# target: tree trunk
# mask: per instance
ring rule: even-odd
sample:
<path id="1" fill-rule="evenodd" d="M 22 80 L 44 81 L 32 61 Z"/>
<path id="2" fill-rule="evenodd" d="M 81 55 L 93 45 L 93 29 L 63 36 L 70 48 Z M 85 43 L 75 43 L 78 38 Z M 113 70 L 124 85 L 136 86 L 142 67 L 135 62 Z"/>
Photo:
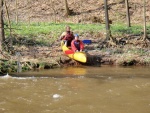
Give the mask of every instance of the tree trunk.
<path id="1" fill-rule="evenodd" d="M 2 44 L 5 39 L 4 34 L 4 27 L 3 14 L 3 0 L 0 0 L 0 51 L 2 51 Z"/>
<path id="2" fill-rule="evenodd" d="M 126 12 L 127 22 L 127 26 L 130 27 L 131 27 L 130 18 L 129 9 L 129 5 L 128 0 L 125 0 L 126 8 Z"/>
<path id="3" fill-rule="evenodd" d="M 56 10 L 54 6 L 54 4 L 52 0 L 50 0 L 51 4 L 51 7 L 54 13 L 54 21 L 56 24 Z M 52 20 L 53 20 L 53 19 L 52 18 Z"/>
<path id="4" fill-rule="evenodd" d="M 6 10 L 6 14 L 8 22 L 8 25 L 10 33 L 10 43 L 9 41 L 11 48 L 12 46 L 12 32 L 11 23 L 9 15 L 8 7 L 7 6 L 6 1 L 4 1 L 5 8 Z"/>
<path id="5" fill-rule="evenodd" d="M 16 13 L 16 24 L 18 24 L 18 0 L 15 1 Z"/>
<path id="6" fill-rule="evenodd" d="M 110 30 L 109 19 L 108 9 L 107 0 L 104 0 L 104 4 L 105 12 L 105 19 L 106 33 L 106 40 L 109 40 L 110 38 L 110 32 L 111 34 Z"/>
<path id="7" fill-rule="evenodd" d="M 5 8 L 6 10 L 6 14 L 8 22 L 8 26 L 10 30 L 10 37 L 11 35 L 12 30 L 11 27 L 11 21 L 10 20 L 8 8 L 6 4 L 6 1 L 4 1 Z"/>
<path id="8" fill-rule="evenodd" d="M 108 7 L 108 5 L 107 0 L 104 0 L 105 16 L 105 20 L 106 30 L 106 37 L 105 41 L 109 42 L 108 43 L 108 46 L 116 46 L 117 41 L 116 43 L 116 39 L 113 38 L 111 34 L 110 26 L 109 21 Z"/>
<path id="9" fill-rule="evenodd" d="M 70 15 L 70 11 L 68 6 L 68 2 L 69 1 L 65 0 L 65 4 L 66 14 L 64 15 L 69 16 Z"/>
<path id="10" fill-rule="evenodd" d="M 143 3 L 143 14 L 144 26 L 144 33 L 143 40 L 146 40 L 147 36 L 146 23 L 146 8 L 145 4 L 146 6 L 146 1 L 144 0 Z"/>

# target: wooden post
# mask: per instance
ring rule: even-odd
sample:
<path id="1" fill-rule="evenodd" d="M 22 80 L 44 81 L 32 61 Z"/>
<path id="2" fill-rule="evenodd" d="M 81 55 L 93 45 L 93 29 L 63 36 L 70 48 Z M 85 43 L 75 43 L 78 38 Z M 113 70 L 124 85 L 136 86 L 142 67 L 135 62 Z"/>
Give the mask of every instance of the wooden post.
<path id="1" fill-rule="evenodd" d="M 17 61 L 17 73 L 23 72 L 22 71 L 22 67 L 20 62 L 21 58 L 21 55 L 18 51 L 16 54 L 18 60 Z"/>

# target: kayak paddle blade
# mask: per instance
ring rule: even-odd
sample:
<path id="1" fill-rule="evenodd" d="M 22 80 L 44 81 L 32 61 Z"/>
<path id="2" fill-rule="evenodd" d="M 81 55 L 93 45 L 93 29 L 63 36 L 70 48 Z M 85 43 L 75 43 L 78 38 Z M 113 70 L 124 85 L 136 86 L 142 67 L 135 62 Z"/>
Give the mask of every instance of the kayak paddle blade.
<path id="1" fill-rule="evenodd" d="M 90 40 L 83 40 L 81 41 L 85 44 L 91 44 L 93 42 Z"/>

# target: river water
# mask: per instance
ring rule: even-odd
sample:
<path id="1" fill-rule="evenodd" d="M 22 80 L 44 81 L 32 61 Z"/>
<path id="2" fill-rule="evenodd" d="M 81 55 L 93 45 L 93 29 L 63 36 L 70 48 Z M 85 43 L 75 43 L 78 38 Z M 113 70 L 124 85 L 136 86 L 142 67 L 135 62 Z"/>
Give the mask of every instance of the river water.
<path id="1" fill-rule="evenodd" d="M 150 67 L 120 67 L 103 66 L 99 67 L 74 67 L 54 69 L 39 71 L 35 71 L 3 76 L 4 77 L 0 77 L 0 113 L 150 113 Z"/>

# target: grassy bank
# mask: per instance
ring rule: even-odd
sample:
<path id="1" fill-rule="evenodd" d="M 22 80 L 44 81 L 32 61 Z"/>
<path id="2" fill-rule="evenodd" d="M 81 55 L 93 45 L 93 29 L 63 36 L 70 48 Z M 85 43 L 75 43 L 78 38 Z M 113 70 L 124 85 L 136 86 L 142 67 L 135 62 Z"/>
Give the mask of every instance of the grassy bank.
<path id="1" fill-rule="evenodd" d="M 67 25 L 71 26 L 72 30 L 73 31 L 83 33 L 81 32 L 86 32 L 90 31 L 97 32 L 103 29 L 104 29 L 104 25 L 96 24 L 80 24 L 64 23 L 58 23 L 60 24 L 54 23 L 30 23 L 32 24 L 20 23 L 18 24 L 12 23 L 13 32 L 20 35 L 25 36 L 33 35 L 46 34 L 54 33 L 57 34 L 56 36 L 63 32 L 65 30 L 65 26 Z M 9 31 L 8 33 L 9 30 L 6 30 L 6 34 L 9 35 Z"/>
<path id="2" fill-rule="evenodd" d="M 33 23 L 29 24 L 25 23 L 17 23 L 19 24 L 12 23 L 11 28 L 12 26 L 12 32 L 13 36 L 20 37 L 24 37 L 28 39 L 33 39 L 37 41 L 37 42 L 42 44 L 47 45 L 47 43 L 51 42 L 51 43 L 60 38 L 61 33 L 65 31 L 65 26 L 67 25 L 71 26 L 71 30 L 75 33 L 77 33 L 81 35 L 88 32 L 88 33 L 92 33 L 96 34 L 98 32 L 104 31 L 104 25 L 96 24 L 80 24 L 64 23 L 58 23 L 60 24 L 54 23 Z M 5 29 L 6 38 L 10 36 L 10 32 L 9 29 Z"/>
<path id="3" fill-rule="evenodd" d="M 105 25 L 103 24 L 82 24 L 64 23 L 33 23 L 29 24 L 25 23 L 17 23 L 19 24 L 12 23 L 11 27 L 12 25 L 13 31 L 12 29 L 13 34 L 16 34 L 22 36 L 37 36 L 42 34 L 45 35 L 49 35 L 55 38 L 59 36 L 65 30 L 65 26 L 67 25 L 71 26 L 73 32 L 81 34 L 88 32 L 95 33 L 100 32 L 104 33 L 105 31 Z M 129 28 L 124 24 L 112 24 L 111 27 L 112 35 L 122 35 L 127 34 L 142 35 L 143 33 L 143 26 L 137 25 L 133 25 L 133 26 Z M 7 37 L 10 34 L 8 29 L 5 29 Z M 149 35 L 150 33 L 150 26 L 147 26 L 147 30 Z"/>
<path id="4" fill-rule="evenodd" d="M 20 37 L 24 39 L 29 40 L 36 42 L 37 45 L 49 45 L 53 44 L 56 40 L 58 40 L 61 34 L 61 33 L 65 31 L 65 26 L 67 25 L 71 26 L 71 28 L 74 33 L 78 33 L 80 36 L 93 38 L 97 38 L 99 39 L 104 37 L 105 39 L 105 25 L 103 24 L 82 24 L 64 23 L 29 23 L 31 24 L 25 23 L 17 23 L 19 24 L 12 23 L 11 25 L 12 29 L 12 33 L 11 34 L 13 34 L 12 36 L 16 38 Z M 139 25 L 134 25 L 131 27 L 129 28 L 125 26 L 127 25 L 120 23 L 122 24 L 117 23 L 119 24 L 112 24 L 111 27 L 111 32 L 113 37 L 117 38 L 121 38 L 125 37 L 129 35 L 135 35 L 142 36 L 143 34 L 143 27 Z M 6 37 L 10 37 L 10 29 L 5 29 L 5 31 Z M 148 34 L 150 34 L 150 30 L 146 30 L 148 31 Z M 150 26 L 148 26 L 147 29 L 150 29 Z M 27 43 L 25 42 L 24 42 L 22 43 Z"/>
<path id="5" fill-rule="evenodd" d="M 51 68 L 58 64 L 57 60 L 59 60 L 59 58 L 63 56 L 63 54 L 60 47 L 60 41 L 56 41 L 64 30 L 65 30 L 65 26 L 67 25 L 71 26 L 73 32 L 78 34 L 83 37 L 87 36 L 95 41 L 90 45 L 86 45 L 89 54 L 101 57 L 102 58 L 102 62 L 103 64 L 124 65 L 126 66 L 131 65 L 150 65 L 149 52 L 149 48 L 144 48 L 131 44 L 119 45 L 115 47 L 105 48 L 103 42 L 98 42 L 100 38 L 104 37 L 105 39 L 105 25 L 103 24 L 84 24 L 58 23 L 60 24 L 54 23 L 31 23 L 30 25 L 25 23 L 20 23 L 16 25 L 16 24 L 12 23 L 12 36 L 14 40 L 13 41 L 13 51 L 9 56 L 9 53 L 5 54 L 3 54 L 10 57 L 5 61 L 0 61 L 0 65 L 1 69 L 0 72 L 9 72 L 15 72 L 17 69 L 17 63 L 13 61 L 9 61 L 10 58 L 15 59 L 16 55 L 16 51 L 19 51 L 24 59 L 25 59 L 22 63 L 22 71 L 29 70 L 33 67 L 40 68 L 42 67 Z M 129 35 L 140 36 L 144 35 L 143 34 L 143 28 L 144 27 L 135 25 L 129 28 L 125 26 L 127 25 L 121 24 L 113 24 L 115 25 L 111 25 L 111 27 L 112 35 L 116 38 L 128 38 Z M 5 29 L 6 37 L 10 37 L 10 34 L 9 29 Z M 136 36 L 135 39 L 126 39 L 131 42 L 137 38 Z M 148 30 L 148 34 L 150 34 L 150 30 Z M 35 63 L 30 61 L 38 61 Z M 54 43 L 54 44 L 55 45 L 51 46 L 50 45 Z M 150 26 L 148 26 L 148 29 L 150 29 Z M 2 70 L 3 67 L 3 71 Z"/>

